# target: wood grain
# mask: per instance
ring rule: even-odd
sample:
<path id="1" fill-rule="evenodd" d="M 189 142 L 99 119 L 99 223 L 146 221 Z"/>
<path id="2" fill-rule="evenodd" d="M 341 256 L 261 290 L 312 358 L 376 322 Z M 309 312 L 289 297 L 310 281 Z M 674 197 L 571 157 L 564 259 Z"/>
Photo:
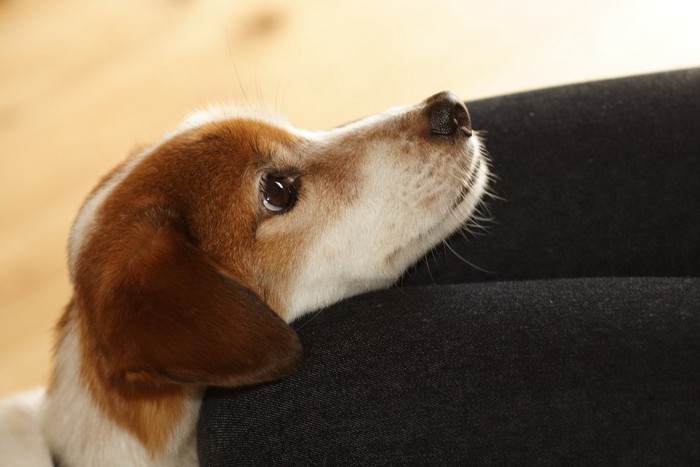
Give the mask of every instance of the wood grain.
<path id="1" fill-rule="evenodd" d="M 402 103 L 413 102 L 448 88 L 468 99 L 569 82 L 700 65 L 700 9 L 694 2 L 610 1 L 446 1 L 424 2 L 349 0 L 330 1 L 121 0 L 0 0 L 0 295 L 0 395 L 46 382 L 49 369 L 52 327 L 70 293 L 65 264 L 67 235 L 74 215 L 91 186 L 136 143 L 152 141 L 194 109 L 219 101 L 281 109 L 293 123 L 306 128 L 326 128 Z"/>

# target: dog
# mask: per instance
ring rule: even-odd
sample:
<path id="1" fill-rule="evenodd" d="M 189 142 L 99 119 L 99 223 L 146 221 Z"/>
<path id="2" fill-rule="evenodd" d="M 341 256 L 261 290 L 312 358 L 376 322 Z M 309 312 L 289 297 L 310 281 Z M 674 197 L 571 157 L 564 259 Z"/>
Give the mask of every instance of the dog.
<path id="1" fill-rule="evenodd" d="M 208 386 L 241 387 L 274 381 L 295 373 L 302 362 L 302 347 L 288 322 L 356 294 L 393 285 L 407 268 L 467 223 L 486 193 L 490 171 L 482 140 L 473 130 L 466 106 L 451 92 L 442 92 L 414 105 L 401 107 L 326 131 L 314 132 L 296 129 L 279 117 L 219 108 L 195 114 L 156 144 L 137 151 L 99 182 L 82 206 L 70 233 L 68 263 L 74 294 L 58 324 L 54 371 L 48 388 L 8 399 L 0 412 L 0 465 L 76 466 L 196 466 L 195 427 L 203 391 Z"/>

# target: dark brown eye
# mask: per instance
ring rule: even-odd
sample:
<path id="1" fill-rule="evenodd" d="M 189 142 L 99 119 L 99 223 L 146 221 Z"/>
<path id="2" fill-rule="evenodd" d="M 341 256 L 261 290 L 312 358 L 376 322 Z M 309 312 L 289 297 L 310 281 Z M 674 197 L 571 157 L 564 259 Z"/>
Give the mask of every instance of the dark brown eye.
<path id="1" fill-rule="evenodd" d="M 299 178 L 295 176 L 283 176 L 272 174 L 267 174 L 261 179 L 260 188 L 262 196 L 262 203 L 266 210 L 275 214 L 280 214 L 289 211 L 295 204 L 297 197 L 299 185 Z"/>

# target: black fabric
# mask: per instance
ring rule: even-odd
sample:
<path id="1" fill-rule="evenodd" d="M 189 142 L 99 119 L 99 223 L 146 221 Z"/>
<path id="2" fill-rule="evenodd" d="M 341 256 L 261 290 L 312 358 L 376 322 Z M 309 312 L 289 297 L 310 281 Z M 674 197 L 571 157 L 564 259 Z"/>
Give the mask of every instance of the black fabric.
<path id="1" fill-rule="evenodd" d="M 449 250 L 440 248 L 405 276 L 400 287 L 347 300 L 295 324 L 306 353 L 302 372 L 280 383 L 241 390 L 210 390 L 204 399 L 198 430 L 198 450 L 203 465 L 700 465 L 700 123 L 700 69 L 557 88 L 485 100 L 468 105 L 476 128 L 486 129 L 500 199 L 489 202 L 494 220 L 485 236 L 457 236 L 449 242 L 458 254 L 491 273 L 471 267 Z"/>
<path id="2" fill-rule="evenodd" d="M 204 404 L 200 429 L 200 454 L 203 465 L 499 465 L 517 463 L 545 465 L 602 464 L 649 465 L 689 465 L 700 457 L 700 420 L 697 408 L 700 385 L 700 321 L 698 313 L 687 313 L 700 302 L 700 279 L 582 279 L 472 284 L 384 291 L 352 299 L 298 324 L 307 359 L 300 373 L 278 384 L 240 391 L 211 390 Z"/>
<path id="3" fill-rule="evenodd" d="M 700 69 L 689 70 L 570 86 L 489 99 L 468 104 L 475 128 L 486 130 L 487 147 L 493 160 L 493 171 L 498 178 L 492 188 L 502 199 L 489 202 L 493 222 L 481 222 L 488 229 L 477 239 L 456 237 L 450 244 L 465 259 L 490 273 L 483 272 L 465 263 L 449 251 L 440 249 L 405 279 L 404 284 L 453 283 L 523 279 L 611 276 L 700 276 Z"/>

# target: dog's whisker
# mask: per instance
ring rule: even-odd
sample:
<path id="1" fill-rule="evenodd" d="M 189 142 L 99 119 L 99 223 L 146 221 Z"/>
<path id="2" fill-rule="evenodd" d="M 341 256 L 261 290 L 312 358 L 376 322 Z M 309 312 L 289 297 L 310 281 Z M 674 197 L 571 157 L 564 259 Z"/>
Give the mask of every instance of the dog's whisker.
<path id="1" fill-rule="evenodd" d="M 459 259 L 466 264 L 475 269 L 488 274 L 495 274 L 495 272 L 481 267 L 471 262 L 466 259 L 461 255 L 454 250 L 446 241 L 445 243 L 446 247 Z"/>
<path id="2" fill-rule="evenodd" d="M 264 109 L 266 106 L 265 101 L 262 90 L 261 84 L 261 80 L 259 76 L 259 61 L 256 61 L 255 66 L 254 75 L 254 79 L 257 98 L 258 102 L 257 103 L 259 109 Z"/>
<path id="3" fill-rule="evenodd" d="M 321 308 L 312 313 L 311 316 L 304 320 L 305 321 L 296 327 L 292 328 L 297 332 L 305 327 L 311 322 L 313 321 L 325 311 L 325 308 Z"/>
<path id="4" fill-rule="evenodd" d="M 430 278 L 432 284 L 435 285 L 436 283 L 431 271 L 430 266 L 430 260 L 426 260 L 425 262 L 427 271 Z M 435 259 L 434 254 L 432 257 L 433 262 Z"/>
<path id="5" fill-rule="evenodd" d="M 246 107 L 251 108 L 250 102 L 249 100 L 242 81 L 237 64 L 235 60 L 232 48 L 231 41 L 231 34 L 227 34 L 227 43 L 229 58 L 235 74 L 238 85 L 246 105 Z"/>
<path id="6" fill-rule="evenodd" d="M 281 99 L 280 92 L 280 87 L 283 75 L 281 71 L 280 71 L 278 75 L 278 77 L 275 90 L 275 111 L 282 115 L 283 111 L 282 104 L 283 102 L 279 100 Z M 282 98 L 283 100 L 283 95 Z"/>
<path id="7" fill-rule="evenodd" d="M 471 220 L 480 222 L 489 223 L 493 223 L 495 222 L 495 218 L 491 217 L 485 217 L 481 215 L 480 214 L 477 207 L 477 209 L 473 215 L 472 213 Z"/>

